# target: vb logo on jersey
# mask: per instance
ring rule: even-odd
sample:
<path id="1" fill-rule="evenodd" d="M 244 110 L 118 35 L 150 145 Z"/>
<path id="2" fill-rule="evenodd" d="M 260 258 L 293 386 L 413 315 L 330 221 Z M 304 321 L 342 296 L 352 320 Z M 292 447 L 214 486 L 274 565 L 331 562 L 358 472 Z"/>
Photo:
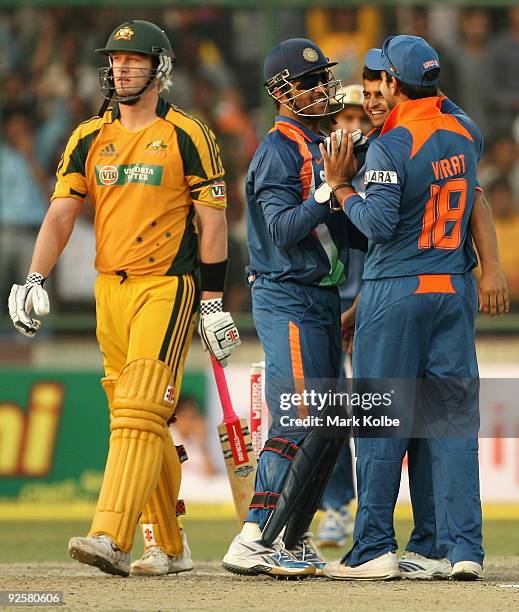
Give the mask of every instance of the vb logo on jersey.
<path id="1" fill-rule="evenodd" d="M 364 176 L 364 184 L 367 185 L 370 183 L 389 184 L 398 184 L 399 182 L 397 173 L 393 171 L 379 170 L 368 170 Z"/>
<path id="2" fill-rule="evenodd" d="M 101 167 L 98 172 L 99 181 L 104 185 L 112 185 L 116 183 L 119 177 L 119 172 L 117 166 L 113 165 L 107 165 Z"/>
<path id="3" fill-rule="evenodd" d="M 136 163 L 138 164 L 131 164 L 95 166 L 96 179 L 98 185 L 109 186 L 115 185 L 120 186 L 132 183 L 140 183 L 152 186 L 160 186 L 162 181 L 163 167 L 158 165 L 146 164 Z"/>
<path id="4" fill-rule="evenodd" d="M 219 181 L 211 183 L 211 192 L 213 199 L 218 200 L 224 200 L 226 196 L 226 186 L 224 181 Z"/>

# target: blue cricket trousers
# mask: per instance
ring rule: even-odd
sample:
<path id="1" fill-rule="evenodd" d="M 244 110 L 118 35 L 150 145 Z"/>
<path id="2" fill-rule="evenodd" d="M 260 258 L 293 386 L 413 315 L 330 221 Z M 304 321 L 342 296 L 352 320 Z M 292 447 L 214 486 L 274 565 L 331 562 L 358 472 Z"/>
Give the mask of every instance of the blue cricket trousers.
<path id="1" fill-rule="evenodd" d="M 466 434 L 429 437 L 418 442 L 427 444 L 430 453 L 436 525 L 437 550 L 453 563 L 464 560 L 482 563 L 484 555 L 482 547 L 482 524 L 479 482 L 477 427 L 479 422 L 479 405 L 472 385 L 467 393 L 467 381 L 478 381 L 478 371 L 475 350 L 475 334 L 474 321 L 477 310 L 477 291 L 473 275 L 469 273 L 442 278 L 440 291 L 434 277 L 405 277 L 365 282 L 357 316 L 353 364 L 354 377 L 358 379 L 403 379 L 432 380 L 442 392 L 441 379 L 449 381 L 449 393 L 437 395 L 441 410 L 455 424 L 459 414 L 462 424 L 468 413 L 472 420 Z M 355 566 L 397 549 L 393 525 L 393 514 L 399 488 L 402 460 L 411 443 L 409 437 L 356 438 L 358 505 L 355 525 L 353 549 L 344 557 L 348 565 Z M 429 397 L 430 407 L 434 410 L 434 397 Z M 415 409 L 410 397 L 409 412 Z"/>
<path id="2" fill-rule="evenodd" d="M 313 389 L 317 391 L 325 392 L 336 385 L 341 365 L 340 330 L 340 302 L 337 287 L 307 286 L 292 282 L 272 282 L 260 276 L 252 286 L 253 315 L 255 324 L 265 355 L 265 397 L 272 420 L 268 438 L 278 436 L 299 445 L 309 431 L 305 427 L 287 424 L 288 418 L 301 418 L 316 412 L 310 407 L 302 405 L 281 408 L 283 401 L 291 394 Z M 259 458 L 255 486 L 256 492 L 280 492 L 291 460 L 274 452 L 264 451 Z M 251 508 L 246 521 L 258 522 L 263 529 L 270 512 L 268 508 Z"/>

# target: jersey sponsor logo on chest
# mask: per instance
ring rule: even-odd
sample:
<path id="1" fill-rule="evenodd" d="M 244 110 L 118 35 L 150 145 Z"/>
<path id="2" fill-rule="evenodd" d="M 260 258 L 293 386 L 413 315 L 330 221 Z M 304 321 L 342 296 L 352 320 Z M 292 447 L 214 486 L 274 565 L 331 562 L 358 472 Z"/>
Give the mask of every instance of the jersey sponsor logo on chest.
<path id="1" fill-rule="evenodd" d="M 96 182 L 100 186 L 110 186 L 114 185 L 119 186 L 125 185 L 131 183 L 139 183 L 154 186 L 160 186 L 162 181 L 163 167 L 158 165 L 135 164 L 105 165 L 95 165 Z"/>
<path id="2" fill-rule="evenodd" d="M 370 183 L 389 184 L 398 184 L 399 182 L 397 173 L 393 171 L 379 170 L 367 170 L 364 176 L 364 184 L 367 185 Z"/>

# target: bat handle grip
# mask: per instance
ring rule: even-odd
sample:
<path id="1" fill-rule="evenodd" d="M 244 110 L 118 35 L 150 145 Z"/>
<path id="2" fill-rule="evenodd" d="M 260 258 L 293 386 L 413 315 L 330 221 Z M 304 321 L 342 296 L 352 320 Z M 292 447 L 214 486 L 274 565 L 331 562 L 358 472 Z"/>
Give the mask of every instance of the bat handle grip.
<path id="1" fill-rule="evenodd" d="M 216 384 L 222 406 L 224 421 L 230 421 L 237 417 L 232 406 L 232 402 L 230 396 L 225 375 L 223 368 L 215 357 L 211 354 L 210 356 Z"/>

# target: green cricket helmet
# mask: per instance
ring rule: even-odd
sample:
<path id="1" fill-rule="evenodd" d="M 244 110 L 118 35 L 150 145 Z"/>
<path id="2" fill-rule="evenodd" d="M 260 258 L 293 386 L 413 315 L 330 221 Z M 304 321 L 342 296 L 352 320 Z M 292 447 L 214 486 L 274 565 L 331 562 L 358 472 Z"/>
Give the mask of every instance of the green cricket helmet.
<path id="1" fill-rule="evenodd" d="M 175 60 L 175 56 L 170 42 L 165 32 L 156 25 L 150 22 L 142 20 L 130 20 L 116 27 L 110 35 L 104 48 L 96 49 L 96 52 L 109 56 L 110 66 L 99 69 L 99 76 L 103 95 L 106 99 L 110 99 L 126 104 L 134 104 L 146 92 L 156 79 L 163 83 L 167 81 L 172 73 Z M 154 66 L 150 72 L 148 82 L 140 91 L 130 97 L 116 94 L 111 57 L 115 53 L 138 53 L 143 55 L 150 56 L 154 59 Z"/>

